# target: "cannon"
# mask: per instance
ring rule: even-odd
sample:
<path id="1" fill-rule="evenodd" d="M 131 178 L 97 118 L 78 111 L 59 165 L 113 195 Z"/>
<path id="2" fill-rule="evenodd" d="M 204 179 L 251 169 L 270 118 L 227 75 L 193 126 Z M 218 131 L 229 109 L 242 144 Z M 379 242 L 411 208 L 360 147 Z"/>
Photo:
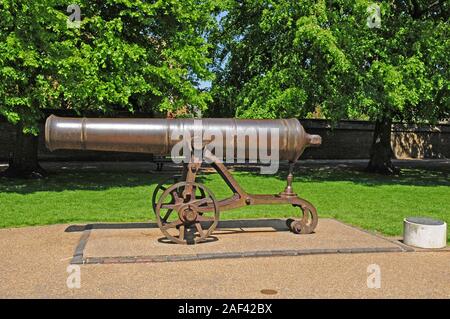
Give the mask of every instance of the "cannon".
<path id="1" fill-rule="evenodd" d="M 183 149 L 178 154 L 183 165 L 181 175 L 173 177 L 157 185 L 152 195 L 152 206 L 158 226 L 166 238 L 174 243 L 185 244 L 193 244 L 212 240 L 211 235 L 218 225 L 220 213 L 229 210 L 251 205 L 288 204 L 300 209 L 300 217 L 286 219 L 287 225 L 292 232 L 299 234 L 308 234 L 313 232 L 318 222 L 317 210 L 310 202 L 297 196 L 292 187 L 294 166 L 306 147 L 321 145 L 321 136 L 307 134 L 297 119 L 260 120 L 230 119 L 183 119 L 129 118 L 79 118 L 59 117 L 52 115 L 47 119 L 45 126 L 45 140 L 47 148 L 51 151 L 62 149 L 148 153 L 165 156 L 170 155 L 174 161 L 174 149 Z M 240 186 L 226 166 L 224 160 L 241 160 L 245 162 L 254 161 L 264 153 L 268 155 L 267 149 L 276 161 L 287 161 L 289 165 L 286 187 L 278 194 L 249 194 Z M 210 189 L 203 184 L 196 181 L 200 167 L 206 163 L 210 164 L 223 179 L 232 192 L 230 197 L 218 200 Z"/>

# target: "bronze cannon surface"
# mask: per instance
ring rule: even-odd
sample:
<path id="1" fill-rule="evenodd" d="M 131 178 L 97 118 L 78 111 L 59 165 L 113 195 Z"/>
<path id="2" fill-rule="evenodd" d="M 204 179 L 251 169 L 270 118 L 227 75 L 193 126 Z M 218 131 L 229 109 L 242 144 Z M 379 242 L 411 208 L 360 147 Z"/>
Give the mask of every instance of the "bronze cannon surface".
<path id="1" fill-rule="evenodd" d="M 307 134 L 297 119 L 262 120 L 226 119 L 188 119 L 124 118 L 72 118 L 51 116 L 46 120 L 45 131 L 46 147 L 52 151 L 59 149 L 88 150 L 148 153 L 158 155 L 173 155 L 172 150 L 181 143 L 188 147 L 189 154 L 183 153 L 185 159 L 181 176 L 175 176 L 157 186 L 152 195 L 152 205 L 159 228 L 167 239 L 177 243 L 190 244 L 208 241 L 219 221 L 219 214 L 224 211 L 250 205 L 289 204 L 300 209 L 302 218 L 287 219 L 288 227 L 295 233 L 307 234 L 313 232 L 318 222 L 317 211 L 313 205 L 295 194 L 292 187 L 294 165 L 306 147 L 321 145 L 321 136 Z M 276 159 L 289 161 L 289 172 L 287 176 L 287 185 L 283 191 L 274 195 L 249 194 L 241 187 L 224 164 L 223 158 L 251 160 L 261 154 L 262 148 L 270 149 L 271 156 L 276 151 Z M 232 196 L 218 201 L 214 195 L 205 185 L 195 181 L 200 168 L 206 160 L 218 172 L 232 192 Z M 211 149 L 207 148 L 214 140 L 216 148 Z M 199 158 L 197 151 L 201 151 L 203 156 Z"/>

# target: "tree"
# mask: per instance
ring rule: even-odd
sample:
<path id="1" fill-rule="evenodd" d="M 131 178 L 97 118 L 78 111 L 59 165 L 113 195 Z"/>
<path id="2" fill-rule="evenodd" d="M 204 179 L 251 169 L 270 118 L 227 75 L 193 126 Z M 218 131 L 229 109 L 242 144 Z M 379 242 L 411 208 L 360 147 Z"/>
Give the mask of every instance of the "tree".
<path id="1" fill-rule="evenodd" d="M 230 108 L 235 115 L 242 117 L 271 118 L 292 116 L 297 117 L 304 116 L 318 105 L 330 100 L 330 94 L 324 92 L 332 87 L 330 83 L 348 68 L 348 60 L 337 46 L 337 40 L 330 30 L 324 27 L 327 8 L 322 0 L 311 6 L 311 1 L 302 0 L 296 1 L 273 1 L 253 0 L 251 1 L 230 1 L 226 16 L 221 21 L 221 31 L 216 37 L 217 44 L 216 63 L 217 76 L 212 89 L 215 101 L 210 109 L 212 111 Z"/>
<path id="2" fill-rule="evenodd" d="M 37 132 L 36 122 L 40 117 L 40 107 L 51 107 L 54 103 L 57 96 L 56 83 L 52 76 L 55 72 L 54 65 L 51 60 L 52 55 L 60 55 L 53 46 L 58 40 L 57 29 L 58 25 L 51 12 L 42 2 L 27 3 L 19 1 L 3 1 L 0 5 L 0 113 L 16 126 L 16 140 L 14 146 L 13 155 L 10 160 L 10 166 L 4 175 L 10 176 L 21 175 L 42 176 L 43 172 L 37 161 L 37 140 L 35 136 Z"/>
<path id="3" fill-rule="evenodd" d="M 224 109 L 228 104 L 237 116 L 248 117 L 301 117 L 320 106 L 326 116 L 334 121 L 344 118 L 368 117 L 376 123 L 368 170 L 384 173 L 396 173 L 391 161 L 392 154 L 390 138 L 392 121 L 426 121 L 433 122 L 449 116 L 449 70 L 448 65 L 449 47 L 449 4 L 444 1 L 391 1 L 380 4 L 362 0 L 313 1 L 299 1 L 281 0 L 273 1 L 230 1 L 227 14 L 223 19 L 221 32 L 215 37 L 218 44 L 216 66 L 218 75 L 212 90 L 215 100 L 211 110 Z"/>
<path id="4" fill-rule="evenodd" d="M 376 122 L 368 167 L 369 171 L 388 174 L 397 173 L 398 169 L 392 165 L 391 128 L 393 121 L 434 123 L 441 119 L 449 118 L 450 110 L 449 90 L 450 80 L 448 57 L 450 53 L 450 44 L 449 40 L 450 27 L 448 21 L 450 5 L 445 1 L 397 1 L 383 2 L 376 6 L 366 1 L 335 1 L 330 12 L 331 28 L 334 34 L 339 34 L 338 44 L 350 61 L 350 69 L 345 79 L 353 85 L 346 98 L 349 112 L 366 115 Z M 370 18 L 379 20 L 377 26 Z"/>
<path id="5" fill-rule="evenodd" d="M 16 125 L 17 138 L 6 176 L 41 176 L 43 172 L 37 161 L 37 136 L 44 109 L 68 108 L 82 114 L 87 111 L 109 113 L 118 108 L 131 111 L 142 110 L 172 111 L 181 108 L 204 110 L 211 98 L 208 92 L 197 90 L 198 81 L 211 79 L 213 74 L 208 70 L 210 47 L 204 35 L 216 24 L 212 14 L 217 7 L 211 0 L 163 1 L 146 2 L 135 0 L 78 1 L 82 19 L 79 27 L 68 28 L 66 7 L 56 0 L 27 1 L 23 0 L 4 0 L 0 5 L 0 114 Z"/>

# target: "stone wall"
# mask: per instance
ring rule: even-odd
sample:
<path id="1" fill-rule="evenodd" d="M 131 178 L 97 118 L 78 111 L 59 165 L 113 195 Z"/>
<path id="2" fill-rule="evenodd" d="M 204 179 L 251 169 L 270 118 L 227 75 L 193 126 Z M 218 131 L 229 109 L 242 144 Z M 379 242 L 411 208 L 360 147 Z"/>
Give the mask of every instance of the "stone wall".
<path id="1" fill-rule="evenodd" d="M 306 120 L 301 120 L 302 124 L 309 133 L 322 135 L 322 147 L 306 150 L 302 158 L 315 159 L 365 159 L 369 157 L 369 152 L 373 134 L 374 124 L 366 121 L 342 121 L 332 128 L 330 122 L 325 120 Z M 397 158 L 450 158 L 450 125 L 431 126 L 427 125 L 410 125 L 394 124 L 392 143 Z M 60 151 L 50 152 L 45 148 L 44 137 L 40 135 L 39 156 L 41 160 L 66 160 L 93 161 L 100 160 L 104 161 L 117 160 L 152 160 L 152 156 L 146 154 L 124 153 L 95 152 L 91 151 Z M 0 161 L 6 161 L 12 149 L 15 134 L 13 126 L 3 120 L 0 120 Z"/>

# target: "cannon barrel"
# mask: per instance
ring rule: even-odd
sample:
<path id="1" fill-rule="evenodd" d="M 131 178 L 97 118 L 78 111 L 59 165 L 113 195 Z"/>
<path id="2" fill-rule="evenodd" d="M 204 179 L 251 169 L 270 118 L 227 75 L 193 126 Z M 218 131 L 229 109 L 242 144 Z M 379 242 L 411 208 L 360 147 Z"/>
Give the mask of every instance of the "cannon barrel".
<path id="1" fill-rule="evenodd" d="M 194 138 L 200 129 L 204 145 L 213 140 L 212 136 L 223 136 L 223 157 L 226 153 L 226 148 L 233 142 L 234 154 L 238 154 L 238 136 L 245 136 L 245 158 L 253 151 L 258 151 L 259 145 L 266 145 L 270 149 L 272 133 L 264 134 L 262 132 L 278 132 L 279 159 L 293 161 L 298 159 L 306 147 L 321 145 L 321 136 L 307 134 L 297 119 L 259 120 L 215 118 L 195 119 L 124 118 L 81 118 L 59 117 L 52 115 L 46 120 L 45 131 L 45 139 L 47 148 L 52 151 L 59 149 L 108 151 L 148 153 L 156 155 L 170 155 L 173 146 L 182 140 L 181 132 L 189 132 Z M 267 139 L 263 144 L 261 139 Z"/>

